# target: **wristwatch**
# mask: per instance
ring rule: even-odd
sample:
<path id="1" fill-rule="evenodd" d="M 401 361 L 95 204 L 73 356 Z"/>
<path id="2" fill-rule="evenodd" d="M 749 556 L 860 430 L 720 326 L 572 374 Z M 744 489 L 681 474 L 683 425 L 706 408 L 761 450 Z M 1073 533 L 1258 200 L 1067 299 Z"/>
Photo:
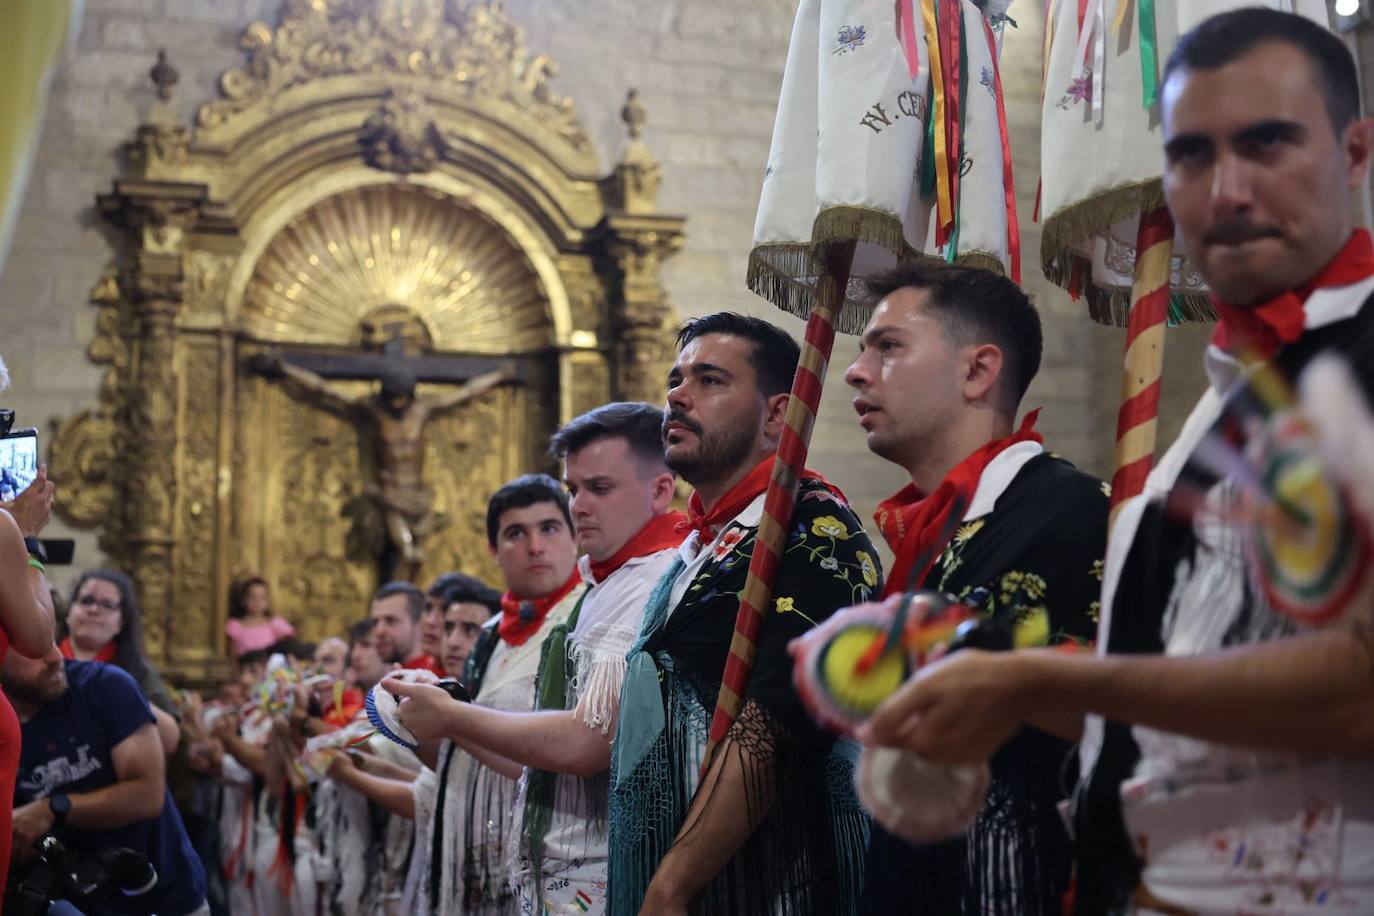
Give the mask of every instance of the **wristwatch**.
<path id="1" fill-rule="evenodd" d="M 62 826 L 70 812 L 71 808 L 71 803 L 69 797 L 64 794 L 55 794 L 49 796 L 49 805 L 53 818 L 53 826 L 58 827 Z"/>
<path id="2" fill-rule="evenodd" d="M 47 560 L 47 553 L 40 539 L 30 536 L 24 538 L 26 549 L 29 555 L 35 558 L 40 562 L 46 564 Z"/>

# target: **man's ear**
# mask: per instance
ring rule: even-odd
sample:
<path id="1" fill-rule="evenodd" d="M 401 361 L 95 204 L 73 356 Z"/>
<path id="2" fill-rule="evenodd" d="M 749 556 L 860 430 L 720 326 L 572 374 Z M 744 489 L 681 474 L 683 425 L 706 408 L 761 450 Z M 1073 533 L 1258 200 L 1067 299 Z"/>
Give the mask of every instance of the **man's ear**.
<path id="1" fill-rule="evenodd" d="M 1003 352 L 994 344 L 988 343 L 965 348 L 963 391 L 965 399 L 971 403 L 980 401 L 993 402 L 997 400 L 1004 362 Z"/>
<path id="2" fill-rule="evenodd" d="M 790 401 L 790 392 L 769 397 L 764 401 L 766 410 L 764 428 L 765 436 L 772 442 L 776 443 L 780 440 L 784 426 L 784 421 L 787 408 Z"/>
<path id="3" fill-rule="evenodd" d="M 1370 169 L 1371 152 L 1374 152 L 1374 118 L 1362 118 L 1351 123 L 1346 129 L 1343 140 L 1344 150 L 1347 159 L 1348 185 L 1351 189 L 1357 189 L 1367 180 Z"/>
<path id="4" fill-rule="evenodd" d="M 655 514 L 660 514 L 667 510 L 675 494 L 675 475 L 670 472 L 664 471 L 656 476 L 653 481 L 651 508 Z"/>

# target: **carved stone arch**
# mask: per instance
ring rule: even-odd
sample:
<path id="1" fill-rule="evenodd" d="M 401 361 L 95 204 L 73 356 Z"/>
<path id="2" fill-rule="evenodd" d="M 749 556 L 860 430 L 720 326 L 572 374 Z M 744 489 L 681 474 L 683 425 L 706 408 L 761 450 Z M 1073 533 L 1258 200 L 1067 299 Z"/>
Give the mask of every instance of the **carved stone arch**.
<path id="1" fill-rule="evenodd" d="M 241 326 L 244 299 L 261 258 L 276 238 L 295 220 L 333 198 L 368 189 L 391 187 L 402 195 L 420 188 L 490 220 L 520 253 L 539 280 L 554 333 L 553 346 L 566 346 L 575 329 L 563 272 L 557 263 L 561 252 L 536 221 L 498 190 L 468 177 L 440 172 L 412 177 L 402 183 L 355 162 L 316 177 L 308 185 L 288 186 L 257 208 L 239 232 L 239 250 L 228 275 L 224 297 L 225 319 Z"/>
<path id="2" fill-rule="evenodd" d="M 524 396 L 510 391 L 463 409 L 427 440 L 427 474 L 454 532 L 479 531 L 485 486 L 542 465 L 542 441 L 557 423 L 610 398 L 657 400 L 674 317 L 658 277 L 660 264 L 682 244 L 683 219 L 658 213 L 659 166 L 638 138 L 644 114 L 632 94 L 624 113 L 631 138 L 617 166 L 606 175 L 572 103 L 554 91 L 554 61 L 526 49 L 524 34 L 497 0 L 283 0 L 275 23 L 253 23 L 240 39 L 245 65 L 223 74 L 220 98 L 203 103 L 193 127 L 171 116 L 172 63 L 163 59 L 152 74 L 161 98 L 129 143 L 129 168 L 98 201 L 125 241 L 91 298 L 101 312 L 89 356 L 108 368 L 94 406 L 62 424 L 50 454 L 63 497 L 57 508 L 73 524 L 102 528 L 102 548 L 133 575 L 141 593 L 152 657 L 180 681 L 212 680 L 223 673 L 222 631 L 230 579 L 249 570 L 264 572 L 275 588 L 277 609 L 297 618 L 308 637 L 335 630 L 361 612 L 374 579 L 360 563 L 346 511 L 359 494 L 358 432 L 341 421 L 284 397 L 246 370 L 247 357 L 267 346 L 351 347 L 344 331 L 381 314 L 413 321 L 417 337 L 442 353 L 488 352 L 530 360 Z M 462 293 L 397 257 L 387 270 L 430 284 L 419 292 L 363 278 L 359 266 L 394 233 L 398 246 L 436 246 L 434 261 L 461 276 L 464 253 L 440 249 L 438 225 L 467 242 L 491 228 L 493 248 L 470 256 L 514 290 L 513 301 Z M 283 307 L 289 287 L 338 282 L 310 262 L 310 238 L 327 247 L 329 228 L 373 235 L 338 269 L 360 288 L 356 303 L 336 284 L 305 312 L 274 326 L 266 309 Z M 435 561 L 489 574 L 483 552 L 443 535 Z M 492 322 L 485 336 L 456 334 L 453 313 Z M 120 454 L 122 473 L 113 477 L 96 455 Z M 537 319 L 545 329 L 522 335 L 511 328 Z"/>

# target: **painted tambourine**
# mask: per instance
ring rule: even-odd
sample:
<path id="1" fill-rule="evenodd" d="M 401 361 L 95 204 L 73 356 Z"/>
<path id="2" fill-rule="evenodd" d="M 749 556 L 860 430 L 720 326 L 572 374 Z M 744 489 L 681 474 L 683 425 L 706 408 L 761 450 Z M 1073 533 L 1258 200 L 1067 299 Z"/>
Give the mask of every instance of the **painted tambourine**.
<path id="1" fill-rule="evenodd" d="M 1248 561 L 1264 597 L 1274 610 L 1306 626 L 1323 626 L 1340 618 L 1369 583 L 1373 554 L 1367 521 L 1351 497 L 1348 486 L 1323 457 L 1317 431 L 1304 411 L 1287 410 L 1275 414 L 1258 436 L 1252 437 L 1245 454 L 1258 474 L 1260 489 L 1269 505 L 1256 507 L 1246 540 Z"/>
<path id="2" fill-rule="evenodd" d="M 413 733 L 401 722 L 398 711 L 402 700 L 378 684 L 370 689 L 365 700 L 364 707 L 368 721 L 381 735 L 410 750 L 416 749 L 420 743 Z M 432 683 L 446 692 L 454 699 L 461 702 L 468 702 L 472 699 L 465 687 L 455 679 L 447 678 Z M 391 675 L 398 680 L 413 682 L 427 682 L 433 676 L 427 671 L 406 669 Z"/>
<path id="3" fill-rule="evenodd" d="M 794 683 L 804 704 L 819 723 L 846 735 L 871 715 L 927 659 L 962 647 L 1011 648 L 1011 635 L 970 608 L 932 591 L 907 596 L 896 611 L 870 604 L 840 612 L 800 639 L 794 648 Z M 910 751 L 882 747 L 864 749 L 855 778 L 861 804 L 887 829 L 914 842 L 931 842 L 959 835 L 974 820 L 986 796 L 990 778 L 987 765 L 951 767 L 932 765 Z"/>

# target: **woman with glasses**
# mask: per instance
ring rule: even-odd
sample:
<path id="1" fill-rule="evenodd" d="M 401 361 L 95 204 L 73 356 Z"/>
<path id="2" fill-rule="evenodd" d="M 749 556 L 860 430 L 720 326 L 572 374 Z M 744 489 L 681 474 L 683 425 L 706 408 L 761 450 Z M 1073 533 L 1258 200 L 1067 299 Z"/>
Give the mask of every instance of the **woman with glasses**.
<path id="1" fill-rule="evenodd" d="M 107 569 L 86 572 L 79 578 L 73 591 L 64 627 L 67 636 L 58 644 L 63 656 L 70 659 L 98 661 L 119 666 L 134 679 L 150 702 L 164 750 L 170 755 L 175 749 L 181 732 L 175 717 L 179 712 L 163 679 L 147 659 L 144 648 L 140 611 L 132 583 L 122 572 Z"/>
<path id="2" fill-rule="evenodd" d="M 40 467 L 35 481 L 11 502 L 0 503 L 0 661 L 10 649 L 29 658 L 39 658 L 51 651 L 54 625 L 53 608 L 44 569 L 45 553 L 37 537 L 49 522 L 54 486 L 47 478 L 46 468 Z M 12 810 L 8 800 L 13 798 L 20 755 L 20 725 L 12 707 L 0 691 L 0 798 L 7 800 L 0 808 L 0 887 L 4 887 L 9 866 L 12 836 Z M 13 410 L 0 409 L 0 435 L 8 433 L 14 418 Z M 4 363 L 0 359 L 0 391 L 7 387 L 9 379 Z"/>

